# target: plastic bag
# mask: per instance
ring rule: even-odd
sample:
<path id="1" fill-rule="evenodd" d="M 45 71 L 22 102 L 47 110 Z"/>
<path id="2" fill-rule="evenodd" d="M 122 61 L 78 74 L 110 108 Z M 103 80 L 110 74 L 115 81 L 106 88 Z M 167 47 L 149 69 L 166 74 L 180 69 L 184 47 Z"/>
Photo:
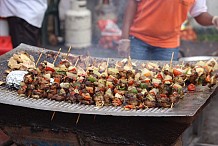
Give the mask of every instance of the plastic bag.
<path id="1" fill-rule="evenodd" d="M 107 49 L 116 49 L 118 45 L 118 41 L 119 41 L 121 37 L 121 33 L 122 33 L 120 29 L 116 23 L 117 22 L 108 19 L 106 20 L 99 20 L 98 23 L 99 28 L 101 32 L 101 36 L 99 42 L 100 47 Z"/>

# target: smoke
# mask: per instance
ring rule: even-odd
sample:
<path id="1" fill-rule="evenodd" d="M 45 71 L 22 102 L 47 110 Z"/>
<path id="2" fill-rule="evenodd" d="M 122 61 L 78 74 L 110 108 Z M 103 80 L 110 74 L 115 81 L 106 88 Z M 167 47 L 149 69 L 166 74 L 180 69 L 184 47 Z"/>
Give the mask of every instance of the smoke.
<path id="1" fill-rule="evenodd" d="M 71 52 L 72 54 L 87 55 L 91 55 L 89 56 L 108 58 L 108 57 L 112 58 L 116 58 L 119 57 L 116 48 L 110 48 L 106 49 L 99 46 L 100 32 L 97 25 L 97 19 L 96 8 L 100 1 L 101 0 L 87 0 L 87 8 L 91 11 L 92 15 L 92 46 L 88 47 L 89 48 L 77 49 L 73 48 Z M 115 8 L 115 14 L 116 14 L 118 19 L 117 24 L 120 29 L 122 26 L 124 10 L 126 2 L 126 0 L 112 0 L 109 2 L 112 2 Z M 63 40 L 64 38 L 64 32 L 65 30 L 64 25 L 65 21 L 65 17 L 64 15 L 69 8 L 69 0 L 65 0 L 67 1 L 61 1 L 59 7 L 61 22 L 61 27 Z M 60 42 L 57 46 L 53 46 L 50 44 L 47 46 L 46 47 L 53 50 L 57 51 L 60 48 L 62 48 L 62 52 L 67 52 L 67 51 L 69 47 L 68 46 L 64 46 L 64 42 L 61 43 Z"/>

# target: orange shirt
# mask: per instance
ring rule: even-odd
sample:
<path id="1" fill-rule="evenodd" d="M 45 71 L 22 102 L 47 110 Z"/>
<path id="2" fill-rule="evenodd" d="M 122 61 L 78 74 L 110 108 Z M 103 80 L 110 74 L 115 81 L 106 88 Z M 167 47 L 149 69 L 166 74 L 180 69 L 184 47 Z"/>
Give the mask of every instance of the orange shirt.
<path id="1" fill-rule="evenodd" d="M 180 38 L 179 36 L 182 23 L 187 19 L 187 15 L 195 0 L 141 0 L 138 4 L 136 15 L 132 26 L 131 27 L 130 31 L 130 35 L 134 36 L 147 43 L 153 46 L 165 48 L 174 48 L 179 46 L 180 44 Z"/>

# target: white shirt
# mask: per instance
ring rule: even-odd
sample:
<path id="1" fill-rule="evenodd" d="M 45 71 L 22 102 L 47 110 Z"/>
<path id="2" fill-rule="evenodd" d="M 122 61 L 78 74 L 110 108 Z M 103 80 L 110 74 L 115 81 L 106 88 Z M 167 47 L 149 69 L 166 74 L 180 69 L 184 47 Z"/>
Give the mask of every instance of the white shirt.
<path id="1" fill-rule="evenodd" d="M 193 17 L 196 17 L 200 15 L 201 13 L 206 12 L 207 12 L 207 9 L 206 0 L 196 0 L 190 11 L 190 15 Z"/>
<path id="2" fill-rule="evenodd" d="M 0 0 L 0 17 L 6 17 L 15 16 L 23 19 L 32 25 L 39 28 L 42 26 L 42 22 L 44 17 L 45 12 L 47 8 L 47 0 Z"/>

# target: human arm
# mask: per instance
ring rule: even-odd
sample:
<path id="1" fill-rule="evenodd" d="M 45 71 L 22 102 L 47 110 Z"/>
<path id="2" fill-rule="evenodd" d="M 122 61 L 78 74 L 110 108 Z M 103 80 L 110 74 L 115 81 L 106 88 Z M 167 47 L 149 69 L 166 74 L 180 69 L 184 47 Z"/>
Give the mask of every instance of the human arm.
<path id="1" fill-rule="evenodd" d="M 124 39 L 128 39 L 129 37 L 129 31 L 131 26 L 134 19 L 137 8 L 137 1 L 135 0 L 128 0 L 128 1 L 125 12 L 124 17 L 122 29 L 122 37 L 120 38 Z"/>
<path id="2" fill-rule="evenodd" d="M 212 20 L 213 20 L 213 16 L 211 15 L 207 12 L 204 12 L 202 13 L 196 17 L 195 18 L 195 19 L 200 25 L 207 26 L 213 25 Z"/>
<path id="3" fill-rule="evenodd" d="M 217 29 L 218 27 L 218 18 L 217 16 L 213 16 L 207 12 L 207 9 L 206 0 L 197 0 L 193 6 L 190 11 L 191 16 L 195 18 L 195 19 L 200 25 L 207 26 L 214 25 Z"/>
<path id="4" fill-rule="evenodd" d="M 137 9 L 137 1 L 135 0 L 128 0 L 128 1 L 124 15 L 122 30 L 122 34 L 121 39 L 119 42 L 118 52 L 120 56 L 124 57 L 128 57 L 130 53 L 129 54 L 130 50 L 130 45 L 129 34 L 130 28 L 133 22 Z"/>
<path id="5" fill-rule="evenodd" d="M 218 29 L 218 16 L 213 16 L 206 12 L 204 12 L 199 15 L 200 16 L 195 17 L 195 20 L 200 24 L 204 26 L 208 26 L 213 25 Z"/>

